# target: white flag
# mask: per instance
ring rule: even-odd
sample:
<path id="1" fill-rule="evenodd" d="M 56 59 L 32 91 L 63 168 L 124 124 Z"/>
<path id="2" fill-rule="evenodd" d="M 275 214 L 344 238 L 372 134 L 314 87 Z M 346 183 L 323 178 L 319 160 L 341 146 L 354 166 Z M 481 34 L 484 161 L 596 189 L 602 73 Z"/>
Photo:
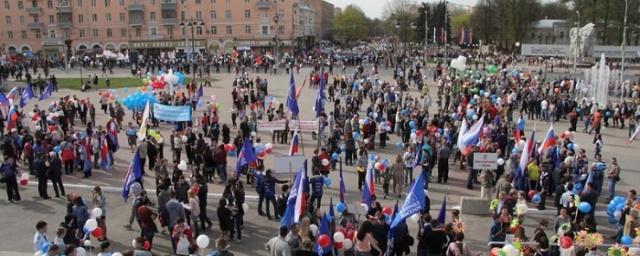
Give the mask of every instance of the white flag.
<path id="1" fill-rule="evenodd" d="M 146 138 L 147 130 L 147 120 L 149 116 L 149 102 L 147 101 L 143 114 L 141 123 L 140 128 L 138 134 L 138 139 L 141 140 L 144 138 Z"/>

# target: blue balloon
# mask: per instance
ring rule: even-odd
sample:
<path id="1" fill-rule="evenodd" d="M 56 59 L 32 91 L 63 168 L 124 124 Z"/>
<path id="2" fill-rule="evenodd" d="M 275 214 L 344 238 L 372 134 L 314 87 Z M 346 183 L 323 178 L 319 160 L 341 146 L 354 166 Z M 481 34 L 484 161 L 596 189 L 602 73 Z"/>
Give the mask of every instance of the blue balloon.
<path id="1" fill-rule="evenodd" d="M 332 159 L 336 161 L 339 159 L 339 154 L 334 152 L 332 155 Z"/>
<path id="2" fill-rule="evenodd" d="M 336 205 L 336 209 L 339 213 L 343 213 L 346 209 L 346 207 L 344 203 L 340 202 L 339 201 Z"/>
<path id="3" fill-rule="evenodd" d="M 608 222 L 611 224 L 615 224 L 619 221 L 616 221 L 614 216 L 609 216 L 608 218 Z"/>
<path id="4" fill-rule="evenodd" d="M 633 238 L 628 235 L 623 235 L 625 236 L 622 236 L 620 240 L 621 244 L 622 245 L 627 246 L 632 245 L 633 239 Z"/>
<path id="5" fill-rule="evenodd" d="M 573 143 L 569 143 L 568 145 L 567 143 L 567 147 L 569 150 L 573 150 Z"/>
<path id="6" fill-rule="evenodd" d="M 583 187 L 582 183 L 576 183 L 574 186 L 575 189 L 579 191 L 581 191 Z"/>
<path id="7" fill-rule="evenodd" d="M 328 187 L 331 185 L 331 179 L 327 177 L 322 178 L 324 179 L 324 185 Z"/>
<path id="8" fill-rule="evenodd" d="M 596 169 L 599 171 L 603 171 L 606 167 L 605 163 L 601 162 L 597 162 L 596 165 Z"/>
<path id="9" fill-rule="evenodd" d="M 409 122 L 410 129 L 411 128 L 415 128 L 416 124 L 416 122 L 412 120 L 412 121 Z"/>
<path id="10" fill-rule="evenodd" d="M 389 161 L 390 162 L 388 159 L 384 159 L 380 162 L 386 167 L 390 166 L 389 165 Z"/>
<path id="11" fill-rule="evenodd" d="M 353 132 L 352 135 L 353 139 L 357 140 L 360 139 L 360 133 L 358 132 Z"/>
<path id="12" fill-rule="evenodd" d="M 340 150 L 344 151 L 345 149 L 345 145 L 344 144 L 340 144 L 339 146 Z"/>
<path id="13" fill-rule="evenodd" d="M 40 251 L 45 252 L 43 253 L 47 253 L 49 251 L 50 247 L 51 244 L 47 242 L 48 243 L 45 243 L 41 246 Z"/>
<path id="14" fill-rule="evenodd" d="M 613 216 L 613 214 L 616 210 L 616 206 L 618 205 L 614 204 L 612 203 L 614 202 L 612 202 L 608 204 L 607 209 L 607 214 L 611 216 Z"/>
<path id="15" fill-rule="evenodd" d="M 54 152 L 59 153 L 60 153 L 61 149 L 60 145 L 58 145 L 54 147 L 53 150 Z"/>
<path id="16" fill-rule="evenodd" d="M 583 213 L 587 213 L 591 211 L 592 207 L 589 203 L 585 202 L 581 202 L 578 207 L 579 211 Z"/>
<path id="17" fill-rule="evenodd" d="M 395 143 L 396 148 L 398 149 L 402 149 L 404 147 L 404 143 L 401 141 L 399 141 Z"/>
<path id="18" fill-rule="evenodd" d="M 540 193 L 537 193 L 533 196 L 532 201 L 534 204 L 538 204 L 540 203 L 542 199 Z"/>
<path id="19" fill-rule="evenodd" d="M 232 150 L 227 152 L 227 156 L 234 157 L 236 157 L 237 153 L 235 150 Z"/>
<path id="20" fill-rule="evenodd" d="M 438 128 L 438 133 L 443 134 L 444 132 L 444 130 L 442 128 Z"/>
<path id="21" fill-rule="evenodd" d="M 620 196 L 615 196 L 612 201 L 617 205 L 625 202 L 627 200 L 624 197 Z"/>
<path id="22" fill-rule="evenodd" d="M 376 157 L 375 154 L 369 154 L 369 159 L 370 161 L 374 161 Z"/>

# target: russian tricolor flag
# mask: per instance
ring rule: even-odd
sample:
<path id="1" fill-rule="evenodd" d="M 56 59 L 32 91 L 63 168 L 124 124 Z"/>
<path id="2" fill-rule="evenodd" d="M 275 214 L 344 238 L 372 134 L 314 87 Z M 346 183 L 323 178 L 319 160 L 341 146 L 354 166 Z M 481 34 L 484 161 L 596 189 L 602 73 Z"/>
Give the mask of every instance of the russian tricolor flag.
<path id="1" fill-rule="evenodd" d="M 531 157 L 535 152 L 535 129 L 533 130 L 531 134 L 530 138 L 528 138 L 522 151 L 518 168 L 517 168 L 515 177 L 514 181 L 516 185 L 516 189 L 522 189 L 520 186 L 520 180 L 523 176 L 529 161 Z"/>
<path id="2" fill-rule="evenodd" d="M 523 134 L 526 124 L 525 120 L 521 114 L 517 121 L 514 133 L 514 138 L 516 143 L 518 143 L 520 141 L 521 137 Z"/>
<path id="3" fill-rule="evenodd" d="M 458 136 L 462 136 L 461 141 L 460 149 L 463 155 L 467 155 L 469 154 L 471 150 L 473 145 L 477 144 L 481 134 L 484 123 L 484 115 L 476 121 L 467 132 Z"/>
<path id="4" fill-rule="evenodd" d="M 297 131 L 298 130 L 295 130 L 293 135 L 290 147 L 289 154 L 291 156 L 293 156 L 297 154 L 299 149 L 299 135 Z"/>
<path id="5" fill-rule="evenodd" d="M 465 134 L 468 130 L 468 124 L 465 117 L 464 119 L 463 117 L 462 122 L 458 134 L 457 143 L 457 147 L 460 149 L 464 148 L 464 146 L 462 143 L 463 134 Z"/>
<path id="6" fill-rule="evenodd" d="M 119 149 L 118 138 L 118 127 L 116 122 L 115 119 L 111 118 L 107 123 L 107 127 L 106 128 L 109 138 L 111 141 L 115 146 L 115 150 L 117 151 L 118 147 Z"/>
<path id="7" fill-rule="evenodd" d="M 7 131 L 11 131 L 11 129 L 15 128 L 16 122 L 18 118 L 18 113 L 14 106 L 15 105 L 11 105 L 9 112 L 7 116 L 7 121 L 8 119 L 7 126 Z"/>
<path id="8" fill-rule="evenodd" d="M 366 204 L 366 208 L 368 209 L 370 207 L 371 203 L 371 197 L 376 194 L 375 193 L 374 179 L 373 170 L 373 163 L 376 162 L 372 159 L 369 159 L 369 161 L 366 172 L 365 177 L 365 179 L 363 187 L 362 199 L 362 203 Z"/>
<path id="9" fill-rule="evenodd" d="M 551 125 L 548 130 L 543 141 L 537 150 L 539 155 L 540 155 L 546 150 L 555 146 L 556 144 L 555 134 L 554 132 L 553 125 Z"/>
<path id="10" fill-rule="evenodd" d="M 101 153 L 101 164 L 102 168 L 106 170 L 110 170 L 111 168 L 112 161 L 111 156 L 109 152 L 107 139 L 105 135 L 102 139 L 100 147 Z"/>

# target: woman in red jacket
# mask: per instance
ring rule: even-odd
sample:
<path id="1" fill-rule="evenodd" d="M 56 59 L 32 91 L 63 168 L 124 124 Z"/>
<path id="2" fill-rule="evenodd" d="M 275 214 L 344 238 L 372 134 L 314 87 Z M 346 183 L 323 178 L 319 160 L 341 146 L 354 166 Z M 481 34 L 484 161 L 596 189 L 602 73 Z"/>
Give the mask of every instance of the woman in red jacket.
<path id="1" fill-rule="evenodd" d="M 65 167 L 65 174 L 70 175 L 73 171 L 73 163 L 75 156 L 75 149 L 73 144 L 67 141 L 62 143 L 61 148 L 61 157 L 64 163 Z"/>

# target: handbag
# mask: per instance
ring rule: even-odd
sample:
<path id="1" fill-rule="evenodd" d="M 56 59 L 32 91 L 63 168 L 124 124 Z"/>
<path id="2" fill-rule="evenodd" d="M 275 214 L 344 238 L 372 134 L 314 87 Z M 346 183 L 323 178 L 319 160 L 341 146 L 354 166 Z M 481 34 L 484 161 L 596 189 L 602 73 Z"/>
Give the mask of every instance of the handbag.
<path id="1" fill-rule="evenodd" d="M 181 255 L 189 255 L 189 250 L 190 244 L 187 238 L 183 235 L 179 238 L 179 240 L 176 246 L 176 254 Z"/>

